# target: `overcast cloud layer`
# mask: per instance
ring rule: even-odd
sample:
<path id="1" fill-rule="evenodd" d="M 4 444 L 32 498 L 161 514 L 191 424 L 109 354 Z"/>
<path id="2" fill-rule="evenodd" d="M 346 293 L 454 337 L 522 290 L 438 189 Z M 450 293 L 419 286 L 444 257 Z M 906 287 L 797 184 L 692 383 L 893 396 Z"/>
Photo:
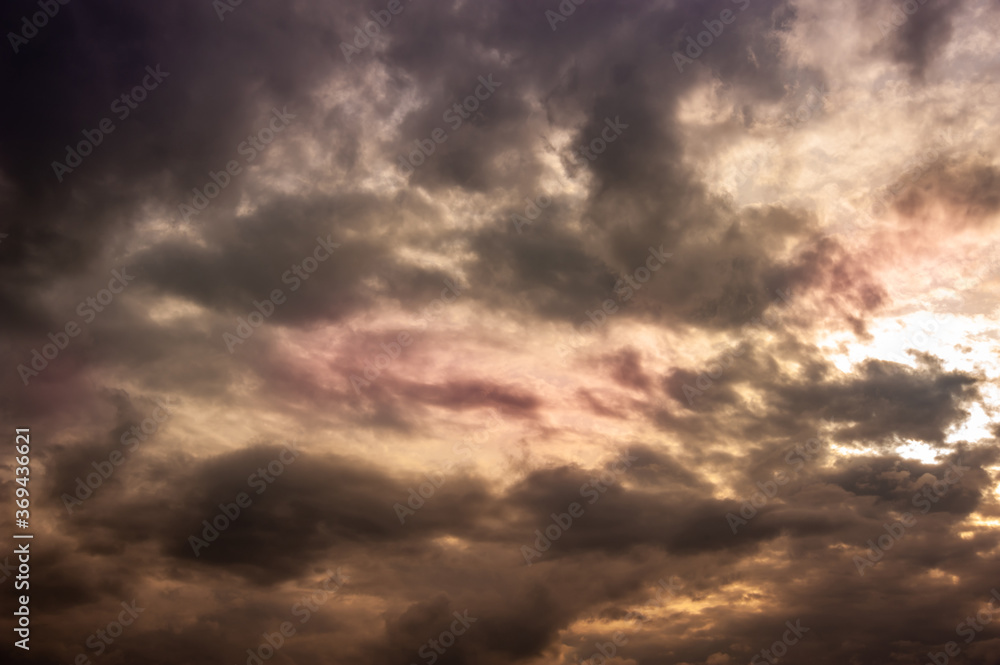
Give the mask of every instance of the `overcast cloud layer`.
<path id="1" fill-rule="evenodd" d="M 123 2 L 42 0 L 52 16 L 34 19 L 39 4 L 21 0 L 2 7 L 4 104 L 0 105 L 0 412 L 13 444 L 14 428 L 31 428 L 31 651 L 13 646 L 14 576 L 3 570 L 3 662 L 102 664 L 649 665 L 1000 663 L 1000 494 L 998 490 L 1000 187 L 997 123 L 1000 7 L 985 0 L 542 0 L 344 0 Z M 4 455 L 2 533 L 14 534 L 15 451 Z M 132 603 L 143 610 L 118 634 L 110 627 Z"/>

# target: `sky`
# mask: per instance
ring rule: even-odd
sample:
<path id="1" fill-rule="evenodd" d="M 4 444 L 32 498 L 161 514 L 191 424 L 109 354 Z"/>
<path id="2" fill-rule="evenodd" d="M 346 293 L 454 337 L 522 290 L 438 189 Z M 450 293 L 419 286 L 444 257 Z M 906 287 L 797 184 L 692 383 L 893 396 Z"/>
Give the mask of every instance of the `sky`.
<path id="1" fill-rule="evenodd" d="M 51 664 L 680 665 L 1000 663 L 1000 487 L 998 481 L 1000 198 L 997 122 L 1000 7 L 984 0 L 369 0 L 110 2 L 104 0 L 17 0 L 2 7 L 4 101 L 0 108 L 0 413 L 11 443 L 3 457 L 1 534 L 31 534 L 2 549 L 3 662 Z M 15 548 L 30 544 L 30 575 L 18 580 Z M 16 523 L 14 496 L 28 498 L 29 524 Z"/>

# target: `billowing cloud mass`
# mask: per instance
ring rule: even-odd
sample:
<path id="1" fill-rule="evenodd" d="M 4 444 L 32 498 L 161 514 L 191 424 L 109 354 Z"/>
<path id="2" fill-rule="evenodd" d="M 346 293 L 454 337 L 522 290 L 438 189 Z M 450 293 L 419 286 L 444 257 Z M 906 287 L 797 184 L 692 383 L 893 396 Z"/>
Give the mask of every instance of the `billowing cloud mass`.
<path id="1" fill-rule="evenodd" d="M 0 110 L 1 411 L 10 439 L 3 467 L 3 534 L 22 534 L 0 553 L 4 605 L 2 661 L 46 664 L 684 665 L 1000 663 L 999 318 L 1000 160 L 996 116 L 1000 7 L 985 0 L 461 0 L 110 2 L 106 0 L 18 0 L 0 10 L 8 50 L 0 60 L 7 96 Z M 30 429 L 28 481 L 15 454 L 15 429 Z M 27 575 L 13 549 L 28 542 Z M 18 489 L 31 517 L 15 514 Z"/>

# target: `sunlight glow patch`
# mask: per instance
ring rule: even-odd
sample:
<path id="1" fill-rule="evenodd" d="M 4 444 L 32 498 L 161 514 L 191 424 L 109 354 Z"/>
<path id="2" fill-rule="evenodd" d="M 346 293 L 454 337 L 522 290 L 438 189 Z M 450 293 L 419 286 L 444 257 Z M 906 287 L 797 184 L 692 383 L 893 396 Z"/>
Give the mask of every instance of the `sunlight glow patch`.
<path id="1" fill-rule="evenodd" d="M 993 435 L 990 428 L 991 419 L 979 403 L 969 406 L 970 416 L 964 422 L 960 423 L 946 434 L 945 442 L 951 444 L 963 441 L 974 442 L 993 439 Z"/>
<path id="2" fill-rule="evenodd" d="M 888 449 L 893 453 L 904 459 L 917 460 L 927 464 L 937 464 L 948 451 L 937 449 L 923 442 L 912 440 L 906 440 Z M 843 457 L 872 456 L 877 457 L 885 454 L 887 450 L 872 446 L 855 446 L 851 447 L 832 444 L 829 449 L 836 454 Z"/>
<path id="3" fill-rule="evenodd" d="M 160 324 L 170 322 L 178 319 L 185 318 L 193 319 L 205 315 L 207 310 L 194 302 L 180 298 L 170 296 L 159 299 L 158 303 L 148 309 L 148 317 L 155 322 Z"/>
<path id="4" fill-rule="evenodd" d="M 468 544 L 465 540 L 449 535 L 443 536 L 433 539 L 433 541 L 449 549 L 459 549 L 463 550 L 468 549 Z"/>
<path id="5" fill-rule="evenodd" d="M 894 452 L 905 459 L 915 459 L 928 464 L 936 464 L 943 455 L 943 451 L 936 449 L 925 443 L 912 440 L 908 440 L 905 444 L 894 449 Z"/>
<path id="6" fill-rule="evenodd" d="M 847 457 L 870 455 L 876 455 L 881 454 L 879 450 L 873 447 L 850 447 L 834 444 L 830 444 L 830 450 L 838 456 Z"/>
<path id="7" fill-rule="evenodd" d="M 1000 527 L 1000 519 L 996 518 L 988 518 L 979 513 L 971 513 L 964 523 L 973 526 L 983 528 L 995 528 Z"/>

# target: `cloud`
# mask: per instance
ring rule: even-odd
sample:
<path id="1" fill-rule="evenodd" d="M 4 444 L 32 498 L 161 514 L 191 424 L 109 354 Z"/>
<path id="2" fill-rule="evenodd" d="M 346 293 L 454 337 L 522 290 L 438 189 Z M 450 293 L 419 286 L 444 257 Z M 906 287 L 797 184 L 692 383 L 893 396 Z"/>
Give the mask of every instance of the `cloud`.
<path id="1" fill-rule="evenodd" d="M 879 3 L 758 0 L 691 2 L 487 2 L 368 4 L 305 1 L 281 5 L 245 2 L 221 18 L 211 2 L 122 7 L 106 2 L 68 3 L 1 65 L 12 101 L 0 110 L 0 326 L 7 371 L 0 383 L 0 414 L 31 431 L 32 625 L 38 662 L 70 662 L 95 650 L 85 642 L 134 598 L 147 610 L 102 656 L 107 662 L 242 662 L 287 620 L 297 628 L 274 658 L 292 663 L 427 663 L 496 663 L 577 663 L 611 642 L 621 662 L 722 665 L 752 660 L 798 621 L 809 629 L 781 662 L 914 662 L 958 639 L 955 626 L 990 601 L 997 541 L 996 240 L 995 88 L 989 81 L 998 12 L 989 2 L 926 0 L 882 32 L 896 9 Z M 171 415 L 70 513 L 65 500 L 165 401 Z M 53 171 L 107 116 L 115 125 L 68 174 Z M 149 65 L 170 73 L 122 118 L 115 103 L 140 85 Z M 300 622 L 302 602 L 340 568 L 351 579 Z M 907 511 L 917 520 L 859 574 L 857 563 Z M 963 652 L 978 663 L 995 657 L 997 629 L 991 622 Z M 465 611 L 477 619 L 443 651 L 430 646 Z M 10 5 L 0 17 L 12 32 L 37 8 Z M 111 271 L 124 269 L 136 279 L 105 303 Z M 675 60 L 694 40 L 703 51 L 679 71 Z M 13 494 L 16 462 L 8 458 L 3 491 Z M 280 133 L 268 124 L 277 112 L 291 121 Z M 956 484 L 945 480 L 952 464 L 967 469 Z M 554 31 L 546 12 L 567 11 Z M 366 41 L 348 60 L 343 44 Z M 7 643 L 4 663 L 23 654 Z M 300 456 L 280 462 L 293 441 Z"/>

